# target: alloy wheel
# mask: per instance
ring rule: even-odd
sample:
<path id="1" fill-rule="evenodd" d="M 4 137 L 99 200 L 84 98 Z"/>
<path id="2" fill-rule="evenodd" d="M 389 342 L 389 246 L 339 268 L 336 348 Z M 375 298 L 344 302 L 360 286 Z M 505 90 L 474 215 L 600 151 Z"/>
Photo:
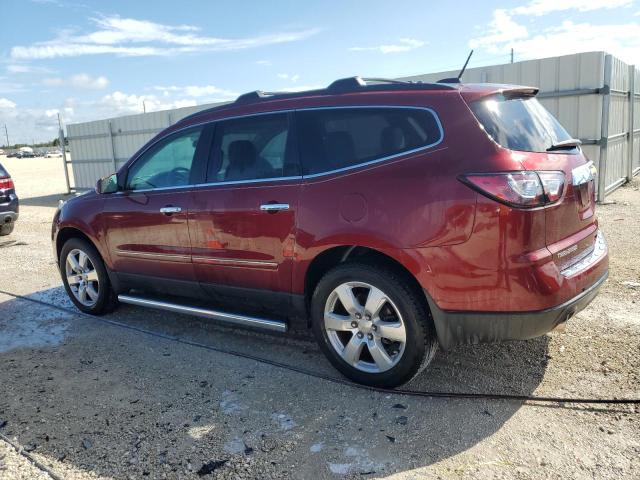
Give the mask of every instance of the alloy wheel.
<path id="1" fill-rule="evenodd" d="M 90 307 L 94 306 L 98 300 L 100 290 L 100 284 L 97 271 L 88 255 L 80 249 L 73 249 L 67 255 L 65 262 L 65 271 L 68 284 L 71 291 L 76 299 L 85 306 Z"/>
<path id="2" fill-rule="evenodd" d="M 346 282 L 336 287 L 327 298 L 324 311 L 324 328 L 332 347 L 345 362 L 356 369 L 369 373 L 380 373 L 392 368 L 401 360 L 406 344 L 406 331 L 404 322 L 398 308 L 382 290 L 370 284 L 362 282 Z"/>

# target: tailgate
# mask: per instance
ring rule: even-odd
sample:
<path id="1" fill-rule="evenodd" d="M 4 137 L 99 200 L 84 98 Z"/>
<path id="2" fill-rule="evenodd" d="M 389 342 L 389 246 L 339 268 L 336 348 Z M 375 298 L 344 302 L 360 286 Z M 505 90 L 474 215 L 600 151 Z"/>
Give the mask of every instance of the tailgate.
<path id="1" fill-rule="evenodd" d="M 526 169 L 563 171 L 565 175 L 564 193 L 560 201 L 545 208 L 545 231 L 546 245 L 554 255 L 556 262 L 561 269 L 568 267 L 590 253 L 593 249 L 597 228 L 597 221 L 595 213 L 595 170 L 592 165 L 581 152 L 573 153 L 540 153 L 529 156 L 522 163 Z"/>

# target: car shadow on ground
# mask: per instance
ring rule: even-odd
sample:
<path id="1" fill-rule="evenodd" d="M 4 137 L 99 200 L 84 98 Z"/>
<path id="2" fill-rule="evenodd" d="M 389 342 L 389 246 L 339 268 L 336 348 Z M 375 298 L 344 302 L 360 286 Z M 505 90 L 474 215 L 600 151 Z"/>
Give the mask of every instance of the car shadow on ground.
<path id="1" fill-rule="evenodd" d="M 384 476 L 429 465 L 467 450 L 497 432 L 522 406 L 517 402 L 480 400 L 415 398 L 340 385 L 274 366 L 196 346 L 202 344 L 338 377 L 312 341 L 221 327 L 205 320 L 124 305 L 108 316 L 95 319 L 19 299 L 9 299 L 0 304 L 0 365 L 0 383 L 7 394 L 0 398 L 0 423 L 7 422 L 1 433 L 17 437 L 20 444 L 61 475 L 84 471 L 115 478 L 147 476 L 151 478 L 197 475 L 198 470 L 227 478 L 330 478 L 348 475 Z M 437 355 L 430 367 L 405 387 L 414 390 L 501 393 L 530 395 L 544 378 L 548 357 L 548 336 L 526 342 L 462 347 Z M 31 294 L 31 298 L 73 309 L 61 287 Z M 183 344 L 165 337 L 180 338 Z"/>
<path id="2" fill-rule="evenodd" d="M 56 208 L 60 200 L 67 200 L 75 195 L 75 193 L 68 194 L 64 193 L 58 193 L 56 194 L 45 195 L 41 196 L 24 198 L 20 197 L 20 205 L 23 206 L 50 207 Z"/>

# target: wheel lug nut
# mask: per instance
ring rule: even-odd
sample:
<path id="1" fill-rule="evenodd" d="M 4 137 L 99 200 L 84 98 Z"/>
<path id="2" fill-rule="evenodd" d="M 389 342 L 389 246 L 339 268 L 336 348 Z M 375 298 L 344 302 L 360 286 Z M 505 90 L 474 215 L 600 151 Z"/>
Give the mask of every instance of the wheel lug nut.
<path id="1" fill-rule="evenodd" d="M 363 316 L 359 313 L 356 313 L 355 316 L 356 319 L 361 319 L 362 317 Z"/>
<path id="2" fill-rule="evenodd" d="M 363 338 L 363 334 L 362 332 L 358 332 L 357 335 L 357 336 L 359 339 Z"/>
<path id="3" fill-rule="evenodd" d="M 369 315 L 365 315 L 365 320 L 367 321 L 371 321 L 371 316 Z"/>
<path id="4" fill-rule="evenodd" d="M 370 332 L 368 335 L 368 338 L 369 340 L 373 340 L 373 336 Z"/>
<path id="5" fill-rule="evenodd" d="M 372 325 L 372 329 L 373 331 L 377 331 L 378 329 L 379 328 L 375 325 Z"/>
<path id="6" fill-rule="evenodd" d="M 354 328 L 356 328 L 358 326 L 358 322 L 354 321 L 351 322 L 351 327 Z"/>

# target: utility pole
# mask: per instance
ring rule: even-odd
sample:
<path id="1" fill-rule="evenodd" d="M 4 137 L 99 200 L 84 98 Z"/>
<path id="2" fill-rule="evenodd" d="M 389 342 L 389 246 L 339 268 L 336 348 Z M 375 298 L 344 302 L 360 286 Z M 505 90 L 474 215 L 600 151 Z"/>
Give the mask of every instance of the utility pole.
<path id="1" fill-rule="evenodd" d="M 510 59 L 510 63 L 514 64 L 514 50 L 515 49 L 511 48 Z"/>
<path id="2" fill-rule="evenodd" d="M 4 125 L 5 129 L 5 137 L 6 135 L 7 148 L 9 148 L 9 140 L 7 128 L 7 125 L 6 124 Z"/>
<path id="3" fill-rule="evenodd" d="M 143 105 L 143 113 L 146 113 L 146 109 L 145 100 L 142 101 Z"/>
<path id="4" fill-rule="evenodd" d="M 66 184 L 67 190 L 67 194 L 71 194 L 71 190 L 69 177 L 68 168 L 67 169 L 68 164 L 66 156 L 66 150 L 64 132 L 59 112 L 58 112 L 57 116 L 58 120 L 59 130 L 59 142 L 62 153 L 63 167 L 65 175 Z"/>

